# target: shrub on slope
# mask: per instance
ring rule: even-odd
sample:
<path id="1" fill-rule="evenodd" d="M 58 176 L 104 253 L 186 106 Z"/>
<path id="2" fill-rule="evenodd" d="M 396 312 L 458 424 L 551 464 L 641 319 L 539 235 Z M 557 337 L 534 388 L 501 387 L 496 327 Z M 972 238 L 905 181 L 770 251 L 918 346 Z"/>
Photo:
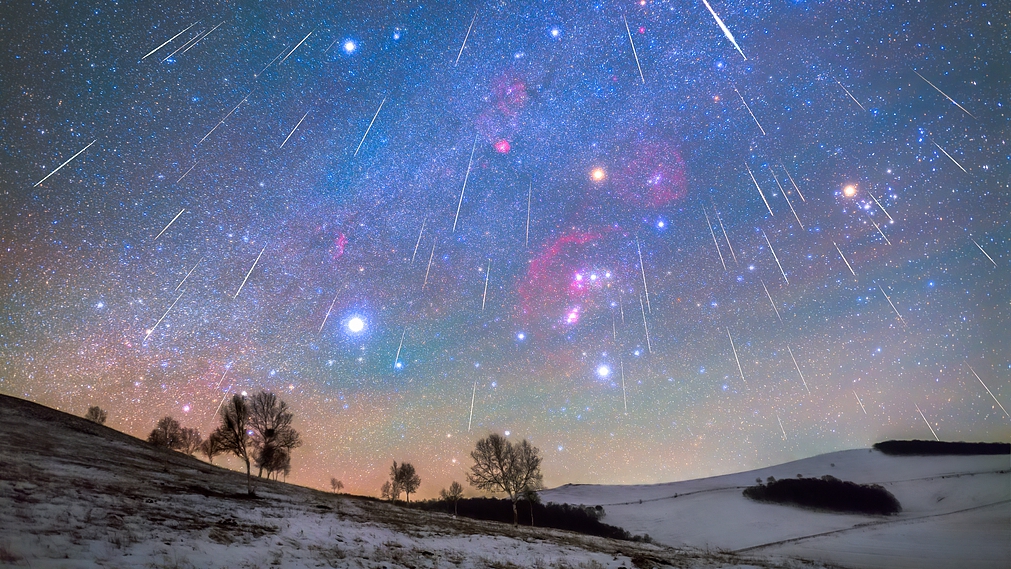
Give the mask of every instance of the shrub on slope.
<path id="1" fill-rule="evenodd" d="M 887 455 L 905 456 L 914 455 L 1002 455 L 1011 454 L 1011 443 L 957 442 L 946 442 L 919 440 L 890 440 L 874 444 L 873 448 Z"/>
<path id="2" fill-rule="evenodd" d="M 846 481 L 842 481 L 830 476 L 826 476 L 820 479 L 811 478 L 785 479 L 749 487 L 744 490 L 744 496 L 759 501 L 803 506 L 845 513 L 891 514 L 901 512 L 901 506 L 895 497 L 881 486 L 872 484 L 864 485 Z"/>

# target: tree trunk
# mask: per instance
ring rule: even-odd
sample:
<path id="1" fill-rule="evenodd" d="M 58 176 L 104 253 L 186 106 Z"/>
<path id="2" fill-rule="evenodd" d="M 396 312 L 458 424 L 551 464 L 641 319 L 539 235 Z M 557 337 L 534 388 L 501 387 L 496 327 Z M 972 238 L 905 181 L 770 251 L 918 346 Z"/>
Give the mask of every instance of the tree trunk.
<path id="1" fill-rule="evenodd" d="M 534 528 L 534 503 L 532 500 L 528 501 L 530 508 L 530 526 Z"/>
<path id="2" fill-rule="evenodd" d="M 245 462 L 247 470 L 247 494 L 251 496 L 254 495 L 251 484 L 251 474 L 250 463 L 248 459 L 246 459 Z"/>
<path id="3" fill-rule="evenodd" d="M 455 500 L 454 503 L 454 516 L 458 516 L 458 500 Z"/>
<path id="4" fill-rule="evenodd" d="M 517 501 L 514 499 L 512 502 L 512 506 L 514 517 L 514 526 L 518 526 L 518 520 Z"/>

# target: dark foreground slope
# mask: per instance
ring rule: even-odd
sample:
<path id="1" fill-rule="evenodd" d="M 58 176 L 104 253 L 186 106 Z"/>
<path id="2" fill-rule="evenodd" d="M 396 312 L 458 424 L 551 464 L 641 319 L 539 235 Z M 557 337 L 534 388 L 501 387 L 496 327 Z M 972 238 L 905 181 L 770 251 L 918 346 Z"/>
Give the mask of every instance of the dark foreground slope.
<path id="1" fill-rule="evenodd" d="M 120 432 L 33 403 L 0 395 L 0 566 L 47 567 L 340 567 L 623 567 L 674 566 L 679 567 L 778 566 L 778 562 L 603 539 L 565 532 L 462 519 L 439 513 L 414 511 L 367 498 L 331 494 L 276 482 L 257 480 L 256 498 L 246 497 L 244 475 L 174 452 L 162 450 Z"/>

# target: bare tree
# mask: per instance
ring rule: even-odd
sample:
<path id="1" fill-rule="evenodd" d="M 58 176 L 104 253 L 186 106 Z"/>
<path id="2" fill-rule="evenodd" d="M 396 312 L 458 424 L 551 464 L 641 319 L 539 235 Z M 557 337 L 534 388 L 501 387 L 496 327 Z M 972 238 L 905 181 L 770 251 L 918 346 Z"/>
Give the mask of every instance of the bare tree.
<path id="1" fill-rule="evenodd" d="M 179 444 L 177 450 L 191 456 L 195 454 L 200 448 L 203 441 L 197 429 L 184 427 L 180 431 L 180 435 Z"/>
<path id="2" fill-rule="evenodd" d="M 214 432 L 200 444 L 200 452 L 205 455 L 208 461 L 213 464 L 213 458 L 225 452 L 221 445 L 220 437 Z"/>
<path id="3" fill-rule="evenodd" d="M 300 435 L 292 426 L 293 413 L 289 411 L 288 405 L 271 392 L 261 391 L 250 398 L 249 405 L 250 412 L 249 425 L 253 432 L 255 462 L 259 470 L 258 477 L 262 475 L 268 464 L 277 467 L 287 460 L 289 464 L 287 468 L 290 470 L 290 452 L 303 444 Z M 286 458 L 281 460 L 282 451 Z M 268 475 L 272 471 L 268 468 Z"/>
<path id="4" fill-rule="evenodd" d="M 420 485 L 421 481 L 414 468 L 410 463 L 402 463 L 398 470 L 395 466 L 395 482 L 405 493 L 408 504 L 410 493 L 414 493 Z"/>
<path id="5" fill-rule="evenodd" d="M 342 490 L 344 486 L 342 482 L 336 478 L 332 476 L 330 483 L 332 490 L 335 494 Z"/>
<path id="6" fill-rule="evenodd" d="M 394 501 L 399 495 L 399 490 L 395 495 L 393 485 L 390 480 L 386 480 L 381 488 L 381 498 L 385 500 Z"/>
<path id="7" fill-rule="evenodd" d="M 542 488 L 542 476 L 540 472 L 541 457 L 537 448 L 532 446 L 526 439 L 515 445 L 499 434 L 492 434 L 478 441 L 471 456 L 475 463 L 467 477 L 471 485 L 479 489 L 492 492 L 504 492 L 512 502 L 514 517 L 514 525 L 518 524 L 517 500 L 522 499 L 525 492 Z"/>
<path id="8" fill-rule="evenodd" d="M 97 406 L 90 406 L 87 412 L 83 417 L 88 420 L 96 423 L 101 425 L 105 424 L 107 417 L 107 412 L 103 410 Z"/>
<path id="9" fill-rule="evenodd" d="M 182 442 L 182 427 L 175 419 L 170 416 L 166 416 L 159 420 L 155 427 L 150 434 L 147 441 L 153 445 L 174 450 L 180 450 Z"/>
<path id="10" fill-rule="evenodd" d="M 458 502 L 463 496 L 463 486 L 454 480 L 449 487 L 448 491 L 445 489 L 440 490 L 440 497 L 444 500 L 453 502 L 454 508 L 454 515 L 458 515 Z"/>
<path id="11" fill-rule="evenodd" d="M 256 456 L 255 463 L 262 473 L 265 469 L 268 480 L 272 475 L 276 481 L 278 473 L 284 473 L 285 477 L 290 471 L 290 456 L 285 448 L 272 444 L 268 444 L 259 451 Z"/>
<path id="12" fill-rule="evenodd" d="M 399 474 L 400 468 L 395 460 L 390 470 L 389 488 L 387 490 L 387 494 L 392 502 L 399 499 L 399 496 L 403 490 L 401 483 L 401 478 Z M 384 489 L 386 486 L 384 483 Z"/>
<path id="13" fill-rule="evenodd" d="M 253 439 L 250 433 L 250 411 L 249 406 L 244 396 L 237 394 L 221 408 L 220 415 L 222 422 L 210 436 L 217 438 L 222 451 L 233 454 L 245 463 L 247 474 L 247 491 L 248 495 L 254 495 L 251 479 L 251 452 L 253 448 Z"/>

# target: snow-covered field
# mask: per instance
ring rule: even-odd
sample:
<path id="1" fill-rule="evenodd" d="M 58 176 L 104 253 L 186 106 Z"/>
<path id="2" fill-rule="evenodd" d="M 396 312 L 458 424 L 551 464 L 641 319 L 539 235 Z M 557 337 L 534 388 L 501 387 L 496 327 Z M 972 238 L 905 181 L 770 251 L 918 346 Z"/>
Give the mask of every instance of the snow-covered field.
<path id="1" fill-rule="evenodd" d="M 758 470 L 710 478 L 655 485 L 631 486 L 571 485 L 541 492 L 544 501 L 605 506 L 604 522 L 622 527 L 634 534 L 647 533 L 657 541 L 669 545 L 809 559 L 848 567 L 937 569 L 954 567 L 1011 568 L 1011 456 L 892 457 L 866 448 L 832 453 Z M 742 489 L 770 476 L 780 479 L 798 476 L 811 477 L 830 475 L 843 480 L 880 484 L 898 498 L 904 511 L 895 516 L 849 515 L 755 502 L 742 496 Z"/>
<path id="2" fill-rule="evenodd" d="M 0 395 L 0 566 L 43 568 L 127 567 L 168 568 L 367 567 L 371 568 L 470 567 L 518 568 L 523 567 L 592 568 L 645 567 L 824 567 L 762 552 L 738 554 L 616 541 L 565 532 L 454 518 L 443 514 L 420 512 L 366 498 L 336 495 L 276 482 L 257 480 L 256 498 L 245 497 L 245 476 L 174 452 L 160 450 L 127 435 L 36 404 Z"/>

